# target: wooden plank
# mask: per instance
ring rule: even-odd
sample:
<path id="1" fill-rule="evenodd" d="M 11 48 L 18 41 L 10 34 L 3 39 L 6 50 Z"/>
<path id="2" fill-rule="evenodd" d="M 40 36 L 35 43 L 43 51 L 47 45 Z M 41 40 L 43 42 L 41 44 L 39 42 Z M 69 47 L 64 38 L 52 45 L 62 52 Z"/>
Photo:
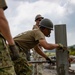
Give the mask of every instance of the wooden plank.
<path id="1" fill-rule="evenodd" d="M 57 75 L 69 75 L 68 70 L 69 66 L 68 59 L 68 51 L 66 49 L 65 51 L 61 50 L 56 50 L 56 61 L 57 71 Z M 58 25 L 55 25 L 54 29 L 55 27 L 55 43 L 60 43 L 67 47 L 67 41 L 66 28 L 66 24 L 62 24 Z"/>

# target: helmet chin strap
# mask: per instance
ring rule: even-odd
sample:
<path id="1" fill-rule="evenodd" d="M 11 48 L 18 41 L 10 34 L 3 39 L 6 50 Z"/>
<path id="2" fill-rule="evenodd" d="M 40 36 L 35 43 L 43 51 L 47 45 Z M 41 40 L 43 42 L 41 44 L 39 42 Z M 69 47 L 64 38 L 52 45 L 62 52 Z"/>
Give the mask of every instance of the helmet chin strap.
<path id="1" fill-rule="evenodd" d="M 49 35 L 46 36 L 49 37 L 50 37 L 50 33 Z"/>

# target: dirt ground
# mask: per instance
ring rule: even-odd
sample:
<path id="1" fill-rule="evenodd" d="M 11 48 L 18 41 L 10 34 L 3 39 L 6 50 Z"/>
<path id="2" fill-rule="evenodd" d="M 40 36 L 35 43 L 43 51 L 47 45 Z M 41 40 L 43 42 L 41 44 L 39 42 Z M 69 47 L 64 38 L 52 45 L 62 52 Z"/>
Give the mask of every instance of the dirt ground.
<path id="1" fill-rule="evenodd" d="M 50 67 L 50 69 L 48 65 L 47 65 L 43 67 L 45 67 L 43 70 L 43 75 L 57 75 L 56 69 L 55 65 L 54 67 Z M 75 64 L 72 64 L 70 68 L 72 71 L 69 71 L 69 75 L 75 75 Z"/>
<path id="2" fill-rule="evenodd" d="M 45 69 L 43 71 L 43 75 L 56 75 L 56 71 L 55 70 Z"/>
<path id="3" fill-rule="evenodd" d="M 31 75 L 56 75 L 56 70 L 54 66 L 50 67 L 50 65 L 47 64 L 43 65 L 43 68 L 39 68 L 37 72 L 36 69 L 34 67 L 35 70 L 33 70 L 33 74 Z"/>
<path id="4" fill-rule="evenodd" d="M 41 72 L 40 70 L 41 74 L 35 74 L 38 75 L 57 75 L 56 66 L 49 66 L 48 64 L 44 64 L 44 66 L 42 70 Z M 72 70 L 74 70 L 74 72 L 69 72 L 69 75 L 75 75 L 75 65 L 73 65 L 69 68 Z M 34 73 L 33 75 L 35 75 Z"/>
<path id="5" fill-rule="evenodd" d="M 43 73 L 43 75 L 56 75 L 57 74 L 56 71 L 56 67 L 55 66 L 51 67 L 49 65 L 45 65 L 47 66 L 44 66 Z"/>

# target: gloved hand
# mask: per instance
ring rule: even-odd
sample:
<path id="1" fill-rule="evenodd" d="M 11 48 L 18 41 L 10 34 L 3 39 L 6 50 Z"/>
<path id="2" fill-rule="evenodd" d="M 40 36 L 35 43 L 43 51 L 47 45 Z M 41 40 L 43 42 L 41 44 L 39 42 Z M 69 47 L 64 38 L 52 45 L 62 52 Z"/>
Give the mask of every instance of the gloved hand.
<path id="1" fill-rule="evenodd" d="M 58 45 L 59 45 L 58 49 L 63 49 L 63 45 L 59 43 Z"/>
<path id="2" fill-rule="evenodd" d="M 67 47 L 66 47 L 61 44 L 57 44 L 60 46 L 56 49 L 61 50 L 59 49 L 67 50 Z"/>
<path id="3" fill-rule="evenodd" d="M 13 61 L 18 59 L 20 56 L 19 55 L 19 51 L 16 46 L 17 45 L 9 45 L 9 48 L 12 54 L 11 57 Z"/>
<path id="4" fill-rule="evenodd" d="M 46 60 L 49 64 L 54 65 L 55 65 L 55 62 L 51 60 L 51 59 L 47 57 Z"/>

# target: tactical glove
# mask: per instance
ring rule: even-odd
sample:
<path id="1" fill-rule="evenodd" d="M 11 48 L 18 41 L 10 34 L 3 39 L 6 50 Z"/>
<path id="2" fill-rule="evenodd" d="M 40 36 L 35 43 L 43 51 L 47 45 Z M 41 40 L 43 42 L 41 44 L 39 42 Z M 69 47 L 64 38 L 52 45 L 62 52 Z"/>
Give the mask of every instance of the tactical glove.
<path id="1" fill-rule="evenodd" d="M 9 45 L 9 48 L 12 54 L 11 58 L 12 58 L 13 61 L 18 59 L 19 57 L 19 51 L 16 46 L 17 45 Z"/>
<path id="2" fill-rule="evenodd" d="M 46 60 L 49 64 L 54 65 L 55 65 L 55 62 L 51 60 L 51 59 L 47 57 Z"/>
<path id="3" fill-rule="evenodd" d="M 57 49 L 60 50 L 60 49 L 67 50 L 68 50 L 67 47 L 66 47 L 61 44 L 57 44 L 59 45 Z"/>
<path id="4" fill-rule="evenodd" d="M 59 45 L 58 49 L 63 49 L 63 45 L 61 44 L 57 44 Z"/>

